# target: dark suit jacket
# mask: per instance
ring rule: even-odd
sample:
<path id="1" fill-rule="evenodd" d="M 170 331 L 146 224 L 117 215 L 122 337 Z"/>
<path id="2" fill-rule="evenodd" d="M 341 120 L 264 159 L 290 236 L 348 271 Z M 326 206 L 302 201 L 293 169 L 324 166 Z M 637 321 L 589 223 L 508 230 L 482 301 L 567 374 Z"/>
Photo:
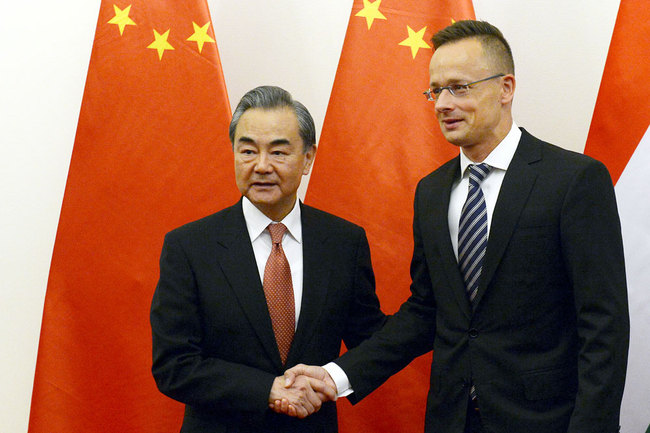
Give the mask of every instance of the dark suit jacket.
<path id="1" fill-rule="evenodd" d="M 375 293 L 368 243 L 363 228 L 305 205 L 301 205 L 303 240 L 303 293 L 300 316 L 293 344 L 284 367 L 281 361 L 240 203 L 166 234 L 160 261 L 160 279 L 154 295 L 151 310 L 151 322 L 153 337 L 153 374 L 160 391 L 187 406 L 181 432 L 337 432 L 336 408 L 333 403 L 325 404 L 318 413 L 303 420 L 276 414 L 268 408 L 268 399 L 273 379 L 298 362 L 321 365 L 338 357 L 342 339 L 348 347 L 354 347 L 380 327 L 385 320 Z"/>
<path id="2" fill-rule="evenodd" d="M 462 433 L 471 382 L 476 386 L 482 419 L 488 432 L 518 433 L 617 432 L 625 376 L 629 334 L 629 323 L 624 265 L 620 226 L 612 183 L 605 166 L 591 158 L 544 143 L 524 132 L 504 179 L 493 215 L 486 254 L 474 310 L 470 305 L 451 244 L 447 216 L 452 183 L 460 176 L 458 156 L 420 181 L 415 195 L 414 236 L 411 296 L 378 334 L 337 361 L 347 374 L 355 391 L 350 397 L 355 403 L 415 357 L 433 348 L 433 359 L 426 413 L 425 432 Z"/>

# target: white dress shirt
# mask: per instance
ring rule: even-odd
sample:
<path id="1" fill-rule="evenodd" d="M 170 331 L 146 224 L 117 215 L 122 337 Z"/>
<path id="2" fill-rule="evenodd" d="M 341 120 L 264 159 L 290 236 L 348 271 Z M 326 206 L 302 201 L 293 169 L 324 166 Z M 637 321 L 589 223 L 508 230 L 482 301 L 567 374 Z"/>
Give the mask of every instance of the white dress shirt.
<path id="1" fill-rule="evenodd" d="M 481 183 L 481 187 L 486 201 L 488 224 L 488 236 L 493 213 L 502 183 L 507 169 L 515 153 L 522 133 L 513 121 L 511 129 L 504 139 L 495 147 L 482 163 L 486 163 L 493 168 Z M 464 203 L 468 195 L 469 183 L 469 175 L 468 166 L 473 163 L 461 150 L 460 155 L 460 177 L 452 186 L 448 215 L 448 221 L 451 240 L 456 258 L 458 257 L 458 236 L 460 217 Z M 343 397 L 351 394 L 353 390 L 346 374 L 337 364 L 331 362 L 324 366 L 336 384 L 338 393 L 336 397 Z"/>
<path id="2" fill-rule="evenodd" d="M 301 213 L 298 199 L 294 206 L 287 216 L 281 221 L 287 228 L 282 241 L 282 247 L 290 266 L 295 303 L 295 324 L 298 325 L 303 287 L 303 262 L 302 239 Z M 245 196 L 242 201 L 242 208 L 254 253 L 261 283 L 264 279 L 264 272 L 267 261 L 272 249 L 272 245 L 270 233 L 267 229 L 268 225 L 274 222 L 253 205 Z"/>
<path id="3" fill-rule="evenodd" d="M 516 150 L 522 133 L 513 121 L 511 129 L 506 136 L 486 158 L 482 163 L 488 164 L 492 169 L 480 185 L 484 195 L 487 211 L 488 237 L 494 210 L 503 179 Z M 469 172 L 466 168 L 471 164 L 478 164 L 471 161 L 464 153 L 460 151 L 460 178 L 452 186 L 448 215 L 449 231 L 455 255 L 458 259 L 458 235 L 461 212 L 468 195 L 469 185 Z"/>

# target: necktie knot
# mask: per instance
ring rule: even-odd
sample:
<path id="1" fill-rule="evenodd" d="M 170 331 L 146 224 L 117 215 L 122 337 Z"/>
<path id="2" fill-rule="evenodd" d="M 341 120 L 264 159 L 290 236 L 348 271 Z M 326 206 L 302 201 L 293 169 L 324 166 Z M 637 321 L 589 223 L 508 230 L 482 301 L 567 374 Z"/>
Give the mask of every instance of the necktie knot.
<path id="1" fill-rule="evenodd" d="M 488 164 L 482 163 L 480 164 L 471 164 L 467 167 L 469 168 L 470 184 L 473 186 L 478 186 L 486 177 L 490 173 L 491 168 Z"/>
<path id="2" fill-rule="evenodd" d="M 287 231 L 287 227 L 281 223 L 273 224 L 269 224 L 268 229 L 270 233 L 272 242 L 274 244 L 282 244 L 283 234 Z"/>

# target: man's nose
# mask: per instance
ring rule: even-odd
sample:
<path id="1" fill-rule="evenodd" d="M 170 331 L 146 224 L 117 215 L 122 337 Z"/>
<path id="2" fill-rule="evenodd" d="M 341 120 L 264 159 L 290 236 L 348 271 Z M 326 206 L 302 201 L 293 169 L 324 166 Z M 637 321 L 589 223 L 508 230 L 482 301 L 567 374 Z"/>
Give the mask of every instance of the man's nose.
<path id="1" fill-rule="evenodd" d="M 437 111 L 445 111 L 451 109 L 453 103 L 454 97 L 449 89 L 443 88 L 440 93 L 436 96 L 435 107 Z"/>
<path id="2" fill-rule="evenodd" d="M 256 162 L 255 167 L 256 172 L 265 173 L 272 171 L 272 166 L 270 156 L 267 152 L 259 152 Z"/>

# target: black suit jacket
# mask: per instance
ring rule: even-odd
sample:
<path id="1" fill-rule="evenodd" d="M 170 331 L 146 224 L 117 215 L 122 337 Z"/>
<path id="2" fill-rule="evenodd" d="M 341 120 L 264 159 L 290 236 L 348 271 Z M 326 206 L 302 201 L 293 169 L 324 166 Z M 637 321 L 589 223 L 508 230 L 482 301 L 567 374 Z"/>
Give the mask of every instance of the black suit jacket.
<path id="1" fill-rule="evenodd" d="M 348 347 L 354 347 L 380 327 L 385 320 L 375 293 L 368 243 L 363 228 L 305 205 L 301 205 L 303 240 L 303 293 L 300 316 L 294 340 L 285 367 L 281 362 L 240 201 L 232 207 L 174 230 L 166 235 L 160 261 L 160 277 L 151 306 L 151 322 L 153 337 L 153 374 L 160 391 L 187 406 L 181 432 L 337 432 L 336 408 L 333 403 L 325 404 L 318 413 L 303 420 L 276 414 L 268 408 L 268 399 L 273 379 L 297 363 L 322 364 L 338 357 L 342 339 Z"/>
<path id="2" fill-rule="evenodd" d="M 503 182 L 494 211 L 475 307 L 471 308 L 451 243 L 447 217 L 452 184 L 460 174 L 458 156 L 420 181 L 415 195 L 414 238 L 411 296 L 379 333 L 337 361 L 348 376 L 355 391 L 350 398 L 356 403 L 416 356 L 434 349 L 426 416 L 425 432 L 458 433 L 463 431 L 470 384 L 476 385 L 481 415 L 487 431 L 509 433 L 618 432 L 620 402 L 624 384 L 629 336 L 629 322 L 623 253 L 619 221 L 611 179 L 605 167 L 594 159 L 544 143 L 524 131 Z"/>

